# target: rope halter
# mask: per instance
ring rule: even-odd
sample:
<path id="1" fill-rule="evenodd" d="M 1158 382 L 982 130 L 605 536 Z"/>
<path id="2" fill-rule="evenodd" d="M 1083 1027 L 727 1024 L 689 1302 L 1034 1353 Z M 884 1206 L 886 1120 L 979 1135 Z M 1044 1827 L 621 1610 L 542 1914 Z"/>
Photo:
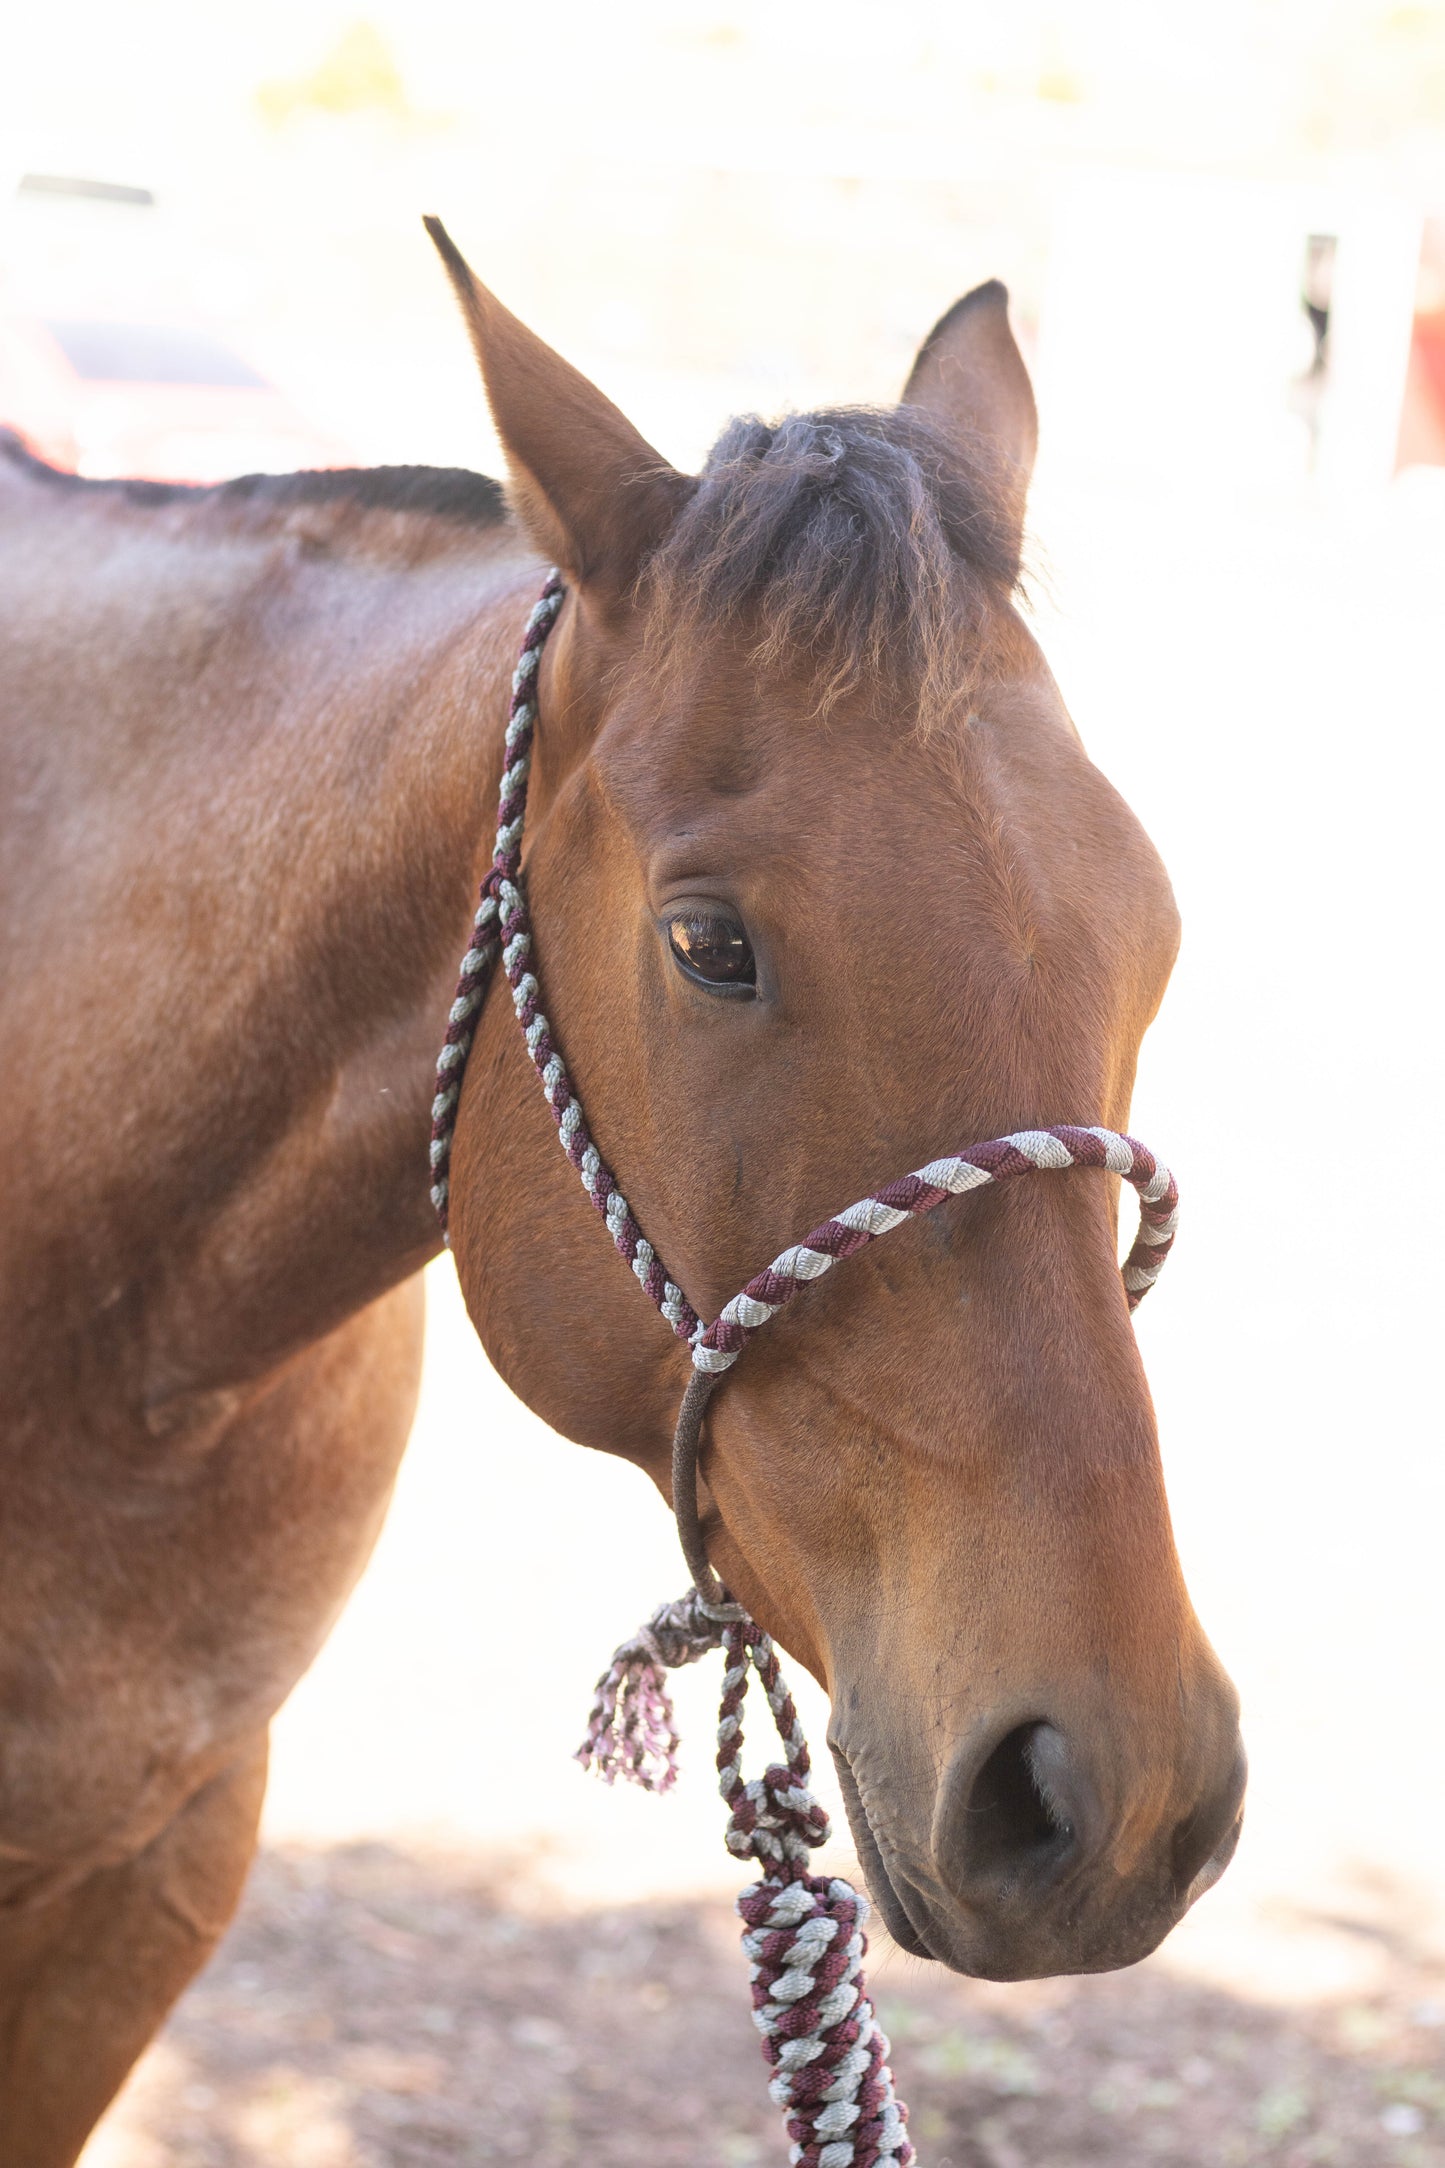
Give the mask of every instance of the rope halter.
<path id="1" fill-rule="evenodd" d="M 727 1656 L 719 1729 L 719 1785 L 730 1812 L 727 1847 L 765 1870 L 739 1900 L 752 1972 L 754 2013 L 774 2075 L 769 2089 L 787 2116 L 795 2168 L 908 2168 L 915 2157 L 887 2067 L 888 2046 L 867 2000 L 861 1973 L 867 1901 L 848 1882 L 809 1875 L 808 1852 L 828 1837 L 828 1819 L 808 1789 L 810 1756 L 771 1641 L 727 1594 L 708 1560 L 697 1507 L 697 1464 L 707 1400 L 754 1335 L 807 1285 L 903 1222 L 957 1197 L 1025 1174 L 1088 1167 L 1128 1181 L 1140 1196 L 1140 1228 L 1121 1273 L 1132 1312 L 1158 1276 L 1176 1235 L 1178 1195 L 1171 1173 L 1137 1140 L 1098 1126 L 1053 1125 L 970 1146 L 906 1174 L 824 1222 L 748 1281 L 709 1325 L 704 1323 L 645 1236 L 591 1135 L 541 1005 L 520 859 L 541 654 L 566 592 L 554 569 L 529 617 L 513 679 L 495 841 L 437 1068 L 431 1142 L 432 1200 L 447 1235 L 454 1128 L 467 1061 L 498 956 L 564 1150 L 623 1258 L 670 1328 L 691 1348 L 692 1372 L 673 1439 L 673 1504 L 693 1587 L 618 1649 L 598 1685 L 580 1760 L 611 1782 L 619 1775 L 662 1792 L 676 1782 L 678 1737 L 665 1674 L 723 1645 Z M 740 1714 L 750 1668 L 756 1670 L 783 1740 L 785 1760 L 751 1783 L 742 1780 Z"/>

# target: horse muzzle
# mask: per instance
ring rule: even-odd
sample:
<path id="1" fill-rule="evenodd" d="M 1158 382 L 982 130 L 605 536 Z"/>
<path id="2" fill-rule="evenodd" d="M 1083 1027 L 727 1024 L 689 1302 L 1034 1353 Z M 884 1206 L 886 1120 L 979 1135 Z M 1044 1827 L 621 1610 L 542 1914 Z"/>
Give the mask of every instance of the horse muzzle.
<path id="1" fill-rule="evenodd" d="M 1133 1964 L 1152 1952 L 1230 1863 L 1242 1828 L 1246 1764 L 1228 1685 L 1221 1681 L 1219 1705 L 1204 1716 L 1206 1739 L 1185 1756 L 1167 1799 L 1147 1804 L 1108 1762 L 1107 1735 L 1077 1739 L 1064 1727 L 1042 1719 L 978 1725 L 959 1745 L 935 1785 L 900 1786 L 900 1757 L 871 1755 L 860 1744 L 829 1737 L 853 1837 L 871 1896 L 895 1941 L 914 1955 L 933 1958 L 964 1974 L 1001 1981 L 1110 1970 Z"/>

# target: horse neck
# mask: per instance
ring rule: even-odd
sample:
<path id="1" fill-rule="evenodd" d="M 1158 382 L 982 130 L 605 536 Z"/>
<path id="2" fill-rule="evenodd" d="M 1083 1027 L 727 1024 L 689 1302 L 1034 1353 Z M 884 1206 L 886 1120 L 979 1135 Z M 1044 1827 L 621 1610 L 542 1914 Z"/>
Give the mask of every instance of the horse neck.
<path id="1" fill-rule="evenodd" d="M 73 1214 L 54 1240 L 53 1339 L 88 1331 L 116 1285 L 140 1289 L 146 1314 L 127 1342 L 146 1349 L 136 1392 L 160 1429 L 170 1405 L 263 1375 L 420 1267 L 440 1246 L 429 1198 L 427 1147 L 435 1057 L 491 834 L 513 649 L 537 575 L 506 530 L 430 563 L 316 562 L 294 552 L 270 585 L 226 572 L 217 628 L 214 560 L 191 545 L 199 566 L 177 566 L 174 591 L 128 643 L 71 654 L 74 741 L 91 813 L 84 859 L 47 875 L 57 941 L 79 913 L 88 930 L 85 1003 L 54 953 L 40 960 L 25 997 L 27 1039 L 81 1082 L 39 1161 L 65 1165 Z M 144 742 L 126 725 L 144 704 Z M 101 668 L 116 696 L 97 705 Z"/>
<path id="2" fill-rule="evenodd" d="M 197 1260 L 196 1285 L 217 1284 L 206 1268 L 206 1250 L 230 1257 L 238 1229 L 249 1251 L 253 1359 L 270 1360 L 278 1343 L 311 1339 L 422 1266 L 441 1246 L 429 1192 L 428 1143 L 436 1059 L 483 867 L 490 855 L 513 651 L 533 574 L 528 570 L 515 602 L 508 581 L 447 638 L 397 668 L 388 654 L 374 681 L 350 686 L 317 771 L 288 804 L 260 877 L 246 881 L 253 924 L 265 924 L 268 896 L 291 882 L 299 887 L 298 907 L 285 913 L 282 951 L 249 987 L 256 1032 L 248 1081 L 270 1121 L 284 1124 L 280 1138 L 238 1185 Z M 217 1319 L 198 1316 L 197 1346 L 212 1345 Z M 415 628 L 402 625 L 397 646 L 412 648 Z"/>

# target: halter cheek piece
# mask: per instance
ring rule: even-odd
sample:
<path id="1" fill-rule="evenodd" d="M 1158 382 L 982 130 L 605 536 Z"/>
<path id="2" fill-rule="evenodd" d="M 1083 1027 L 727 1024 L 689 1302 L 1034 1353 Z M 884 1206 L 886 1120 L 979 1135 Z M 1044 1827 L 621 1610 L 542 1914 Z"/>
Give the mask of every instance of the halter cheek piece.
<path id="1" fill-rule="evenodd" d="M 867 1902 L 843 1880 L 820 1880 L 807 1871 L 808 1852 L 828 1838 L 828 1818 L 807 1789 L 809 1753 L 770 1640 L 724 1590 L 707 1558 L 697 1510 L 697 1463 L 706 1403 L 754 1334 L 809 1283 L 906 1220 L 960 1195 L 1028 1173 L 1088 1166 L 1118 1176 L 1139 1192 L 1141 1227 L 1121 1273 L 1131 1311 L 1156 1280 L 1176 1234 L 1178 1192 L 1169 1171 L 1134 1139 L 1100 1127 L 1052 1126 L 974 1145 L 908 1173 L 824 1222 L 751 1279 L 711 1324 L 704 1324 L 649 1243 L 591 1136 L 540 1004 L 530 917 L 521 878 L 521 850 L 541 651 L 561 609 L 565 588 L 554 570 L 529 617 L 513 679 L 495 844 L 438 1063 L 431 1144 L 432 1200 L 447 1231 L 453 1133 L 467 1059 L 498 954 L 563 1147 L 622 1256 L 673 1332 L 691 1348 L 692 1374 L 681 1405 L 673 1447 L 673 1508 L 693 1587 L 620 1648 L 599 1684 L 580 1761 L 660 1791 L 675 1782 L 677 1737 L 664 1673 L 723 1645 L 727 1658 L 719 1733 L 719 1787 L 731 1810 L 727 1846 L 764 1867 L 763 1878 L 739 1899 L 752 1971 L 755 2017 L 800 2168 L 906 2168 L 915 2158 L 886 2063 L 888 2047 L 866 1998 L 861 1972 Z M 782 1737 L 787 1763 L 746 1784 L 742 1779 L 740 1712 L 750 1666 L 757 1671 Z"/>

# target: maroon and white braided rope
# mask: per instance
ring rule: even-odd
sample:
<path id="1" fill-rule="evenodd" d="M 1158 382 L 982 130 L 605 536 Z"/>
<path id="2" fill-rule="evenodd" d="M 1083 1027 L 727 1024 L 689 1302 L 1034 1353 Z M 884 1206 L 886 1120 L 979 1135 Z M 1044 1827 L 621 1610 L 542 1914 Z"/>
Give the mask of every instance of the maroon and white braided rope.
<path id="1" fill-rule="evenodd" d="M 808 1788 L 811 1766 L 807 1743 L 770 1639 L 748 1620 L 725 1627 L 726 1660 L 718 1737 L 719 1789 L 730 1810 L 726 1843 L 735 1856 L 756 1858 L 765 1872 L 737 1898 L 750 1970 L 754 2018 L 772 2074 L 768 2091 L 786 2118 L 793 2168 L 910 2168 L 916 2156 L 906 2130 L 907 2110 L 895 2095 L 888 2044 L 868 1996 L 862 1970 L 869 1902 L 845 1877 L 820 1878 L 808 1871 L 809 1852 L 830 1837 L 829 1819 Z M 750 1665 L 756 1670 L 784 1745 L 785 1764 L 770 1764 L 761 1779 L 743 1780 L 741 1712 Z"/>
<path id="2" fill-rule="evenodd" d="M 598 1689 L 580 1759 L 611 1781 L 620 1773 L 655 1790 L 668 1790 L 676 1779 L 677 1735 L 662 1673 L 722 1645 L 727 1652 L 718 1728 L 719 1790 L 730 1812 L 725 1842 L 735 1857 L 754 1859 L 763 1872 L 736 1900 L 750 1972 L 754 2017 L 770 2069 L 769 2092 L 786 2118 L 795 2168 L 905 2168 L 915 2159 L 888 2064 L 889 2046 L 867 1993 L 862 1968 L 870 1907 L 865 1896 L 843 1877 L 822 1878 L 809 1872 L 810 1852 L 830 1838 L 829 1817 L 809 1788 L 811 1765 L 807 1742 L 770 1638 L 732 1605 L 716 1611 L 693 1589 L 620 1648 Z M 741 1714 L 751 1668 L 757 1671 L 783 1744 L 784 1760 L 750 1781 L 743 1778 Z"/>
<path id="3" fill-rule="evenodd" d="M 1141 1228 L 1122 1270 L 1128 1308 L 1134 1309 L 1157 1278 L 1178 1229 L 1178 1192 L 1170 1172 L 1137 1140 L 1104 1128 L 1058 1125 L 977 1144 L 909 1173 L 822 1223 L 753 1278 L 693 1341 L 693 1365 L 698 1371 L 723 1372 L 735 1362 L 752 1335 L 805 1286 L 911 1216 L 930 1211 L 950 1197 L 1000 1183 L 1022 1173 L 1091 1167 L 1119 1176 L 1138 1190 Z"/>
<path id="4" fill-rule="evenodd" d="M 517 665 L 513 674 L 509 717 L 505 736 L 497 834 L 491 866 L 482 884 L 470 944 L 461 966 L 459 981 L 437 1065 L 430 1151 L 432 1178 L 431 1198 L 448 1240 L 451 1159 L 456 1116 L 466 1064 L 499 949 L 497 884 L 503 870 L 517 871 L 532 737 L 537 711 L 533 689 L 538 657 L 562 603 L 563 586 L 554 571 L 528 617 Z"/>
<path id="5" fill-rule="evenodd" d="M 512 687 L 493 861 L 484 883 L 437 1070 L 431 1143 L 432 1199 L 445 1231 L 448 1225 L 452 1141 L 465 1066 L 498 949 L 530 1057 L 538 1073 L 564 1149 L 625 1262 L 678 1337 L 690 1341 L 702 1323 L 643 1235 L 612 1173 L 593 1142 L 539 1002 L 539 985 L 531 966 L 532 926 L 521 882 L 521 850 L 533 736 L 537 719 L 536 676 L 541 650 L 560 609 L 566 588 L 554 569 L 528 619 Z"/>

